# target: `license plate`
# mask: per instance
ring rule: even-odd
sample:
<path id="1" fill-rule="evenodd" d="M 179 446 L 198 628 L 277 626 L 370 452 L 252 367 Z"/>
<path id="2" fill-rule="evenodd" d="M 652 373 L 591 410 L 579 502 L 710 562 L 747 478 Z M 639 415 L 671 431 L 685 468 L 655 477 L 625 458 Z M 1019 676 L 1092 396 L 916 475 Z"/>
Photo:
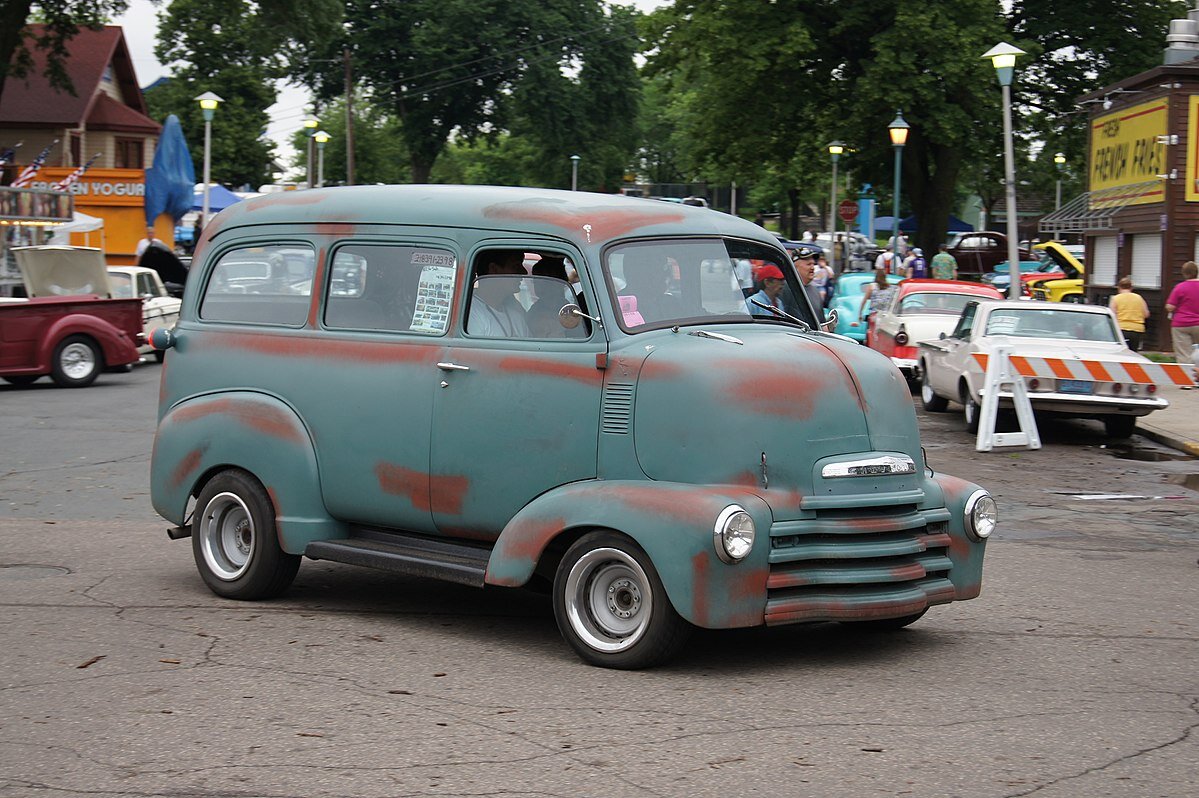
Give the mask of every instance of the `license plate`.
<path id="1" fill-rule="evenodd" d="M 1093 394 L 1093 383 L 1089 381 L 1079 380 L 1058 380 L 1058 390 L 1063 393 L 1084 394 Z"/>

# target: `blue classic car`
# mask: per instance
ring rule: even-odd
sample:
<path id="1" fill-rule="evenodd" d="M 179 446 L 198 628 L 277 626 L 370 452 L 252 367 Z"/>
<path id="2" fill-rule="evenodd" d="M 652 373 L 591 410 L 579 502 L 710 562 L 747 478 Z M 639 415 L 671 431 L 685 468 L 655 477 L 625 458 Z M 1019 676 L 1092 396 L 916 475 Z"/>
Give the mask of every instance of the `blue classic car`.
<path id="1" fill-rule="evenodd" d="M 842 273 L 836 283 L 835 294 L 828 307 L 829 312 L 835 309 L 839 315 L 835 332 L 864 344 L 866 335 L 866 321 L 860 313 L 863 292 L 866 285 L 874 281 L 874 273 Z M 888 283 L 897 284 L 902 278 L 897 275 L 887 275 Z"/>

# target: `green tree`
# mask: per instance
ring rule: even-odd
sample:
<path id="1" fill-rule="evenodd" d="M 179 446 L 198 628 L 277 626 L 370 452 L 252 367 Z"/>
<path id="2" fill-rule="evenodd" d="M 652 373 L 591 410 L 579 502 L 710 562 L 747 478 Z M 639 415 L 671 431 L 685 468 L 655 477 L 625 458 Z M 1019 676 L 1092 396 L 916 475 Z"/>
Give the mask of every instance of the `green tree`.
<path id="1" fill-rule="evenodd" d="M 46 74 L 52 87 L 74 94 L 75 89 L 65 69 L 70 39 L 75 36 L 80 28 L 99 28 L 113 16 L 122 13 L 127 7 L 128 0 L 0 0 L 0 97 L 2 97 L 5 82 L 8 77 L 25 77 L 33 67 L 32 49 L 46 52 Z M 26 24 L 34 21 L 43 23 L 42 33 L 34 37 Z"/>
<path id="2" fill-rule="evenodd" d="M 405 182 L 409 173 L 407 156 L 397 121 L 359 91 L 353 99 L 354 121 L 355 182 L 359 184 L 385 183 L 390 184 Z M 323 107 L 320 112 L 320 128 L 332 136 L 324 149 L 324 185 L 337 185 L 346 183 L 346 119 L 344 98 L 338 98 Z M 292 143 L 296 152 L 294 164 L 303 172 L 306 167 L 308 135 L 301 129 L 292 136 Z M 314 148 L 314 169 L 317 169 L 317 156 Z"/>
<path id="3" fill-rule="evenodd" d="M 306 60 L 309 81 L 323 97 L 338 91 L 339 64 L 334 57 L 342 46 L 352 50 L 355 76 L 400 122 L 414 182 L 426 182 L 450 139 L 468 142 L 495 137 L 527 120 L 523 135 L 535 135 L 541 147 L 550 147 L 541 160 L 547 165 L 585 144 L 591 148 L 596 183 L 606 183 L 625 166 L 612 167 L 622 149 L 633 149 L 632 140 L 618 135 L 635 125 L 635 105 L 626 96 L 635 86 L 631 57 L 636 44 L 629 11 L 614 7 L 609 15 L 599 0 L 416 0 L 383 6 L 372 0 L 347 0 L 344 40 Z M 578 97 L 590 98 L 595 104 L 591 109 L 579 107 Z M 523 113 L 518 111 L 518 94 L 527 97 Z"/>

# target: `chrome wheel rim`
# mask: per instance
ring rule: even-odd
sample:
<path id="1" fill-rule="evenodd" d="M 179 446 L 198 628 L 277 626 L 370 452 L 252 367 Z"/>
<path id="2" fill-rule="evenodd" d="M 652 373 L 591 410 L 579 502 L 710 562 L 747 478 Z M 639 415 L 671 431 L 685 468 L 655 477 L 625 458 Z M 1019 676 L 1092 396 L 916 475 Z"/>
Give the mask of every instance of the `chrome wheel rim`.
<path id="1" fill-rule="evenodd" d="M 608 653 L 620 652 L 633 646 L 643 637 L 651 621 L 654 599 L 647 574 L 630 554 L 615 548 L 601 548 L 588 551 L 573 566 L 566 580 L 565 591 L 566 614 L 572 629 L 589 648 Z"/>
<path id="2" fill-rule="evenodd" d="M 252 556 L 255 532 L 253 520 L 247 506 L 236 494 L 226 492 L 217 495 L 208 503 L 199 522 L 198 536 L 205 563 L 216 578 L 226 581 L 232 581 L 243 575 L 249 566 Z"/>
<path id="3" fill-rule="evenodd" d="M 934 395 L 930 385 L 928 383 L 925 377 L 921 382 L 921 398 L 926 404 L 932 402 L 934 398 Z"/>
<path id="4" fill-rule="evenodd" d="M 83 379 L 90 375 L 96 366 L 95 354 L 91 347 L 83 343 L 75 342 L 67 346 L 61 351 L 59 361 L 62 372 L 68 377 L 73 380 Z"/>
<path id="5" fill-rule="evenodd" d="M 975 415 L 977 411 L 977 406 L 970 397 L 966 397 L 964 404 L 964 413 L 967 424 L 973 424 Z"/>

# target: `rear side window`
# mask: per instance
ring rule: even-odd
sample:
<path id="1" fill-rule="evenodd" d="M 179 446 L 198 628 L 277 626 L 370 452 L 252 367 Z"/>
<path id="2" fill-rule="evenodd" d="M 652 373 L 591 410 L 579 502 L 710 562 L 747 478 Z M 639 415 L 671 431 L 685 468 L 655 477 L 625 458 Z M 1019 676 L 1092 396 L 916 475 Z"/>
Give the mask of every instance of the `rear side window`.
<path id="1" fill-rule="evenodd" d="M 223 253 L 213 268 L 200 304 L 200 318 L 209 321 L 239 322 L 287 326 L 301 326 L 306 322 L 315 268 L 315 255 L 312 248 L 303 244 L 282 244 L 237 248 Z"/>
<path id="2" fill-rule="evenodd" d="M 336 249 L 330 271 L 324 323 L 329 328 L 419 333 L 439 335 L 447 330 L 455 282 L 456 259 L 451 252 L 434 248 L 393 245 L 348 245 Z"/>

